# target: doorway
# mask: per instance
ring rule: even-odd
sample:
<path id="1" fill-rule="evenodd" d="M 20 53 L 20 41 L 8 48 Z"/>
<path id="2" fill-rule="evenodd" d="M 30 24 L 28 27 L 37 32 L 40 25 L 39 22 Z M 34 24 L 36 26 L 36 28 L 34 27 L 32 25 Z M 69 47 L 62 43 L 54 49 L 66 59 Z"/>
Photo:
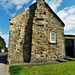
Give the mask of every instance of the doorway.
<path id="1" fill-rule="evenodd" d="M 72 39 L 65 39 L 65 44 L 66 56 L 74 57 L 74 40 Z"/>

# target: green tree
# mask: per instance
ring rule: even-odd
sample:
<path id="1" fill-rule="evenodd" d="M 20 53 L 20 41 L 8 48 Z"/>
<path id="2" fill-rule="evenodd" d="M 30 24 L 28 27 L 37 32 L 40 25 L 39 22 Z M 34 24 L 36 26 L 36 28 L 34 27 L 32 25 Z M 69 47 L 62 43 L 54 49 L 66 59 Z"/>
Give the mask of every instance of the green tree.
<path id="1" fill-rule="evenodd" d="M 0 45 L 1 49 L 6 49 L 6 44 L 3 38 L 0 36 Z"/>

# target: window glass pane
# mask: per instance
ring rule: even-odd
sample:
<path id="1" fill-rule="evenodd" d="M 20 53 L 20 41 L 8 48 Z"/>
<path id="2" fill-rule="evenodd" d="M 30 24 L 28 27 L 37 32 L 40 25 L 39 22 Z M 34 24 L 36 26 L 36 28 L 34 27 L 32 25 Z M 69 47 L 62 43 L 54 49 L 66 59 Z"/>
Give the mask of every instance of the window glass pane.
<path id="1" fill-rule="evenodd" d="M 56 33 L 55 32 L 51 32 L 50 35 L 50 43 L 56 43 Z"/>

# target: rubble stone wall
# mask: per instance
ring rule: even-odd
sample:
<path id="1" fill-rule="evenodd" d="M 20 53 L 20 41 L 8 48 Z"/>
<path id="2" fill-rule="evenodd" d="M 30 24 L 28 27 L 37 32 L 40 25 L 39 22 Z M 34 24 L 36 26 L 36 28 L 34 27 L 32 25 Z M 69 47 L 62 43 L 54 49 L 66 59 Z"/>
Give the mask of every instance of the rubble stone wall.
<path id="1" fill-rule="evenodd" d="M 8 60 L 10 64 L 18 62 L 20 63 L 21 62 L 33 62 L 44 61 L 48 61 L 64 57 L 65 55 L 65 49 L 64 32 L 64 26 L 63 24 L 58 18 L 55 14 L 44 1 L 45 0 L 41 0 L 39 3 L 39 0 L 36 1 L 38 2 L 34 4 L 23 11 L 22 12 L 11 19 L 10 20 L 10 30 L 9 43 L 9 47 Z M 56 32 L 56 43 L 54 44 L 50 43 L 50 32 Z"/>
<path id="2" fill-rule="evenodd" d="M 33 20 L 33 24 L 32 31 L 33 31 L 32 36 L 32 43 L 31 58 L 31 62 L 46 61 L 55 60 L 53 59 L 63 58 L 65 55 L 65 48 L 64 33 L 64 28 L 63 24 L 62 24 L 51 10 L 46 4 L 41 1 L 42 2 L 38 3 L 37 4 L 37 9 L 35 11 L 35 16 Z M 50 41 L 50 32 L 56 32 L 56 44 L 51 44 Z M 41 6 L 39 6 L 39 4 L 43 5 Z"/>

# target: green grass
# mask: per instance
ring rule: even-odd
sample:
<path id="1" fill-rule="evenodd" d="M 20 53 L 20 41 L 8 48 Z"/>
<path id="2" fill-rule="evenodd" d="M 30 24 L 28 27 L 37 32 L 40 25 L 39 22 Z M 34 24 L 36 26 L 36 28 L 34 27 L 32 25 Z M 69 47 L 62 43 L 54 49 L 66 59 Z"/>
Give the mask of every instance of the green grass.
<path id="1" fill-rule="evenodd" d="M 54 64 L 41 65 L 37 65 L 25 66 L 26 65 L 20 66 L 10 66 L 9 69 L 10 75 L 75 75 L 75 61 L 73 61 L 71 62 L 60 63 Z"/>

